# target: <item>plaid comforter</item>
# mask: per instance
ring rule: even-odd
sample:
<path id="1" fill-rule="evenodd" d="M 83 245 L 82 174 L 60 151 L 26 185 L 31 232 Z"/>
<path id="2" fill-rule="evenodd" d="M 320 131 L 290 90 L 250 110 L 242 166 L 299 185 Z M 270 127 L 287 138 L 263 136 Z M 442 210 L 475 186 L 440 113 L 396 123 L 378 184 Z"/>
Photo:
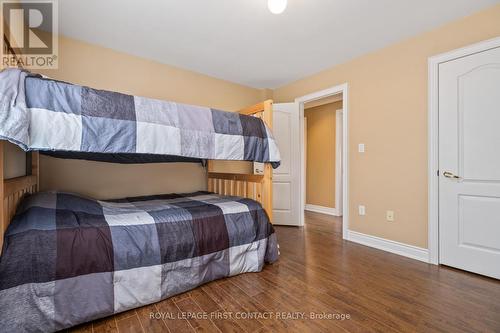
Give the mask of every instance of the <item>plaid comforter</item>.
<path id="1" fill-rule="evenodd" d="M 202 159 L 241 160 L 272 163 L 273 167 L 279 167 L 280 155 L 276 142 L 269 129 L 261 119 L 232 112 L 225 112 L 213 109 L 151 99 L 89 88 L 39 77 L 17 69 L 10 69 L 0 72 L 0 138 L 15 143 L 25 150 L 58 151 L 117 154 L 147 154 L 168 155 Z"/>
<path id="2" fill-rule="evenodd" d="M 30 196 L 24 200 L 7 231 L 0 266 L 0 330 L 7 332 L 54 331 L 157 301 L 188 290 L 209 281 L 246 272 L 260 271 L 265 262 L 274 262 L 278 256 L 277 242 L 273 228 L 260 204 L 252 200 L 233 197 L 224 197 L 205 192 L 180 195 L 174 194 L 132 198 L 110 201 L 98 201 L 71 194 L 52 192 L 44 192 Z"/>

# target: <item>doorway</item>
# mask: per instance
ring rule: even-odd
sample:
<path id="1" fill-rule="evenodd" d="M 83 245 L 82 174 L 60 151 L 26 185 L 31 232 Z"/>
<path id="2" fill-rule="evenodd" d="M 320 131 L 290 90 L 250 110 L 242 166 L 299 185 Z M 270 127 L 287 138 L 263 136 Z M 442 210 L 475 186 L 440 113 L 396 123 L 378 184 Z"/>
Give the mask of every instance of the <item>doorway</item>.
<path id="1" fill-rule="evenodd" d="M 348 84 L 344 84 L 300 97 L 295 100 L 299 110 L 300 132 L 300 159 L 301 163 L 300 172 L 300 182 L 301 224 L 304 225 L 304 213 L 306 209 L 307 186 L 306 140 L 307 142 L 305 123 L 306 125 L 305 110 L 315 106 L 320 106 L 328 103 L 342 101 L 342 105 L 341 109 L 335 110 L 335 122 L 336 126 L 335 143 L 335 167 L 333 172 L 335 175 L 335 185 L 333 189 L 337 211 L 329 210 L 333 214 L 342 215 L 342 234 L 344 239 L 347 239 L 349 215 L 348 206 Z"/>
<path id="2" fill-rule="evenodd" d="M 342 150 L 342 117 L 343 111 L 342 102 L 342 93 L 304 104 L 304 144 L 305 172 L 306 176 L 305 183 L 305 210 L 318 213 L 335 216 L 342 216 L 341 204 L 342 200 L 341 178 L 342 172 L 341 160 Z"/>

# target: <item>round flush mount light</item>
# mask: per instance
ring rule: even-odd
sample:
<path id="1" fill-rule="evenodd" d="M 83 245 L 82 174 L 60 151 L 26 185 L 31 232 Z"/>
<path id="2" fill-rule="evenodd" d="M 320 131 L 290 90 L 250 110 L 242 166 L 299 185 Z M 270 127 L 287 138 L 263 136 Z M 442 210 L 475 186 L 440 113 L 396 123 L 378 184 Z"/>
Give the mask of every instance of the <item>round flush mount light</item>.
<path id="1" fill-rule="evenodd" d="M 283 13 L 287 6 L 287 0 L 268 0 L 268 7 L 271 13 L 275 14 L 279 14 Z"/>

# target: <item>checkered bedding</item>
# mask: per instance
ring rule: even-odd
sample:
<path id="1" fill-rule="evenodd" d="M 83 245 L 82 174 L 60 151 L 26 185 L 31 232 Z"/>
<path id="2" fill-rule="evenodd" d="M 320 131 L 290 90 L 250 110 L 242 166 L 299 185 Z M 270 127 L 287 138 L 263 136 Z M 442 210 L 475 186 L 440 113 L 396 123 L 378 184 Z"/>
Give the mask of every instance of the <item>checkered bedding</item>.
<path id="1" fill-rule="evenodd" d="M 252 200 L 234 197 L 225 197 L 205 192 L 149 196 L 109 201 L 99 201 L 72 194 L 53 192 L 43 192 L 25 198 L 6 233 L 3 253 L 0 259 L 0 330 L 7 332 L 42 332 L 55 331 L 167 298 L 213 280 L 246 272 L 260 271 L 265 262 L 271 263 L 278 259 L 277 241 L 273 228 L 260 204 Z"/>
<path id="2" fill-rule="evenodd" d="M 241 160 L 272 163 L 273 167 L 279 167 L 280 154 L 276 143 L 269 129 L 261 119 L 232 112 L 225 112 L 213 109 L 151 99 L 89 88 L 39 77 L 17 69 L 9 69 L 0 72 L 0 138 L 14 143 L 26 150 L 82 152 L 91 153 L 123 154 L 127 153 L 168 155 L 202 159 Z"/>

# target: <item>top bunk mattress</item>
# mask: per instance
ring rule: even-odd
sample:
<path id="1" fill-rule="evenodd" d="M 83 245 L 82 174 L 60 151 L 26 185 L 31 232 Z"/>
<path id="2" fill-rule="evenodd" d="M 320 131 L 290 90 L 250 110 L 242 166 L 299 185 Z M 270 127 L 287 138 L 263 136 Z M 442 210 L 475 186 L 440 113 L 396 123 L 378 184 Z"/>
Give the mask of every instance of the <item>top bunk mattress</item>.
<path id="1" fill-rule="evenodd" d="M 226 112 L 214 109 L 146 98 L 108 91 L 100 90 L 45 78 L 17 69 L 7 69 L 0 72 L 0 139 L 7 140 L 20 146 L 23 150 L 73 152 L 99 154 L 119 154 L 164 155 L 196 159 L 252 161 L 257 162 L 270 162 L 276 169 L 280 163 L 280 155 L 277 144 L 269 128 L 262 119 L 233 112 Z"/>
<path id="2" fill-rule="evenodd" d="M 261 205 L 253 200 L 236 197 L 225 197 L 206 192 L 147 196 L 108 201 L 99 201 L 73 194 L 54 192 L 42 192 L 27 197 L 21 204 L 6 232 L 3 252 L 0 258 L 0 326 L 7 331 L 54 331 L 161 300 L 213 280 L 246 272 L 260 271 L 265 262 L 274 262 L 278 257 L 277 242 L 273 227 Z"/>

